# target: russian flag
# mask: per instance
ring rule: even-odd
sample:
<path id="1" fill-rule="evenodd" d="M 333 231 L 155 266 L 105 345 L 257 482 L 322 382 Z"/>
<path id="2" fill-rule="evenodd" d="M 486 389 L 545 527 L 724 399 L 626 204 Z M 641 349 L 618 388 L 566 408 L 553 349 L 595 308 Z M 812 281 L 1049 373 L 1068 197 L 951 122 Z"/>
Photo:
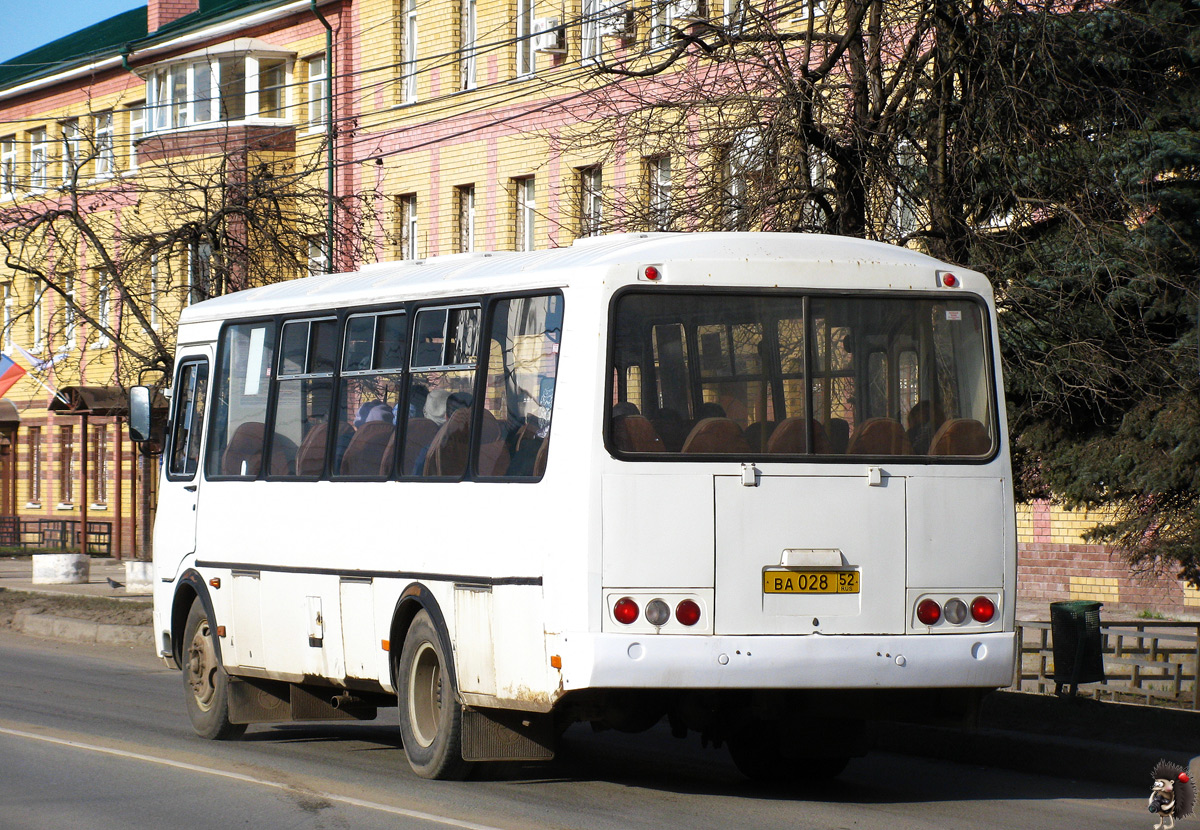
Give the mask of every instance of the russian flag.
<path id="1" fill-rule="evenodd" d="M 16 383 L 26 374 L 26 370 L 7 355 L 0 354 L 0 397 L 3 397 L 9 390 Z"/>

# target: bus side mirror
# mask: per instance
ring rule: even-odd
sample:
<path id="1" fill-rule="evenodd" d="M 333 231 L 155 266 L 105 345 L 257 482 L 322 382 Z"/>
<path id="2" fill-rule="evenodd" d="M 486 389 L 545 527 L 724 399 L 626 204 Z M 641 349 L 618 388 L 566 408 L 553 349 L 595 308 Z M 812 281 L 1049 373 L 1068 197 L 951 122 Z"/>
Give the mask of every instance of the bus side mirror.
<path id="1" fill-rule="evenodd" d="M 145 386 L 135 386 L 130 389 L 129 396 L 129 433 L 132 441 L 138 443 L 148 441 L 151 437 L 151 402 L 150 389 Z"/>

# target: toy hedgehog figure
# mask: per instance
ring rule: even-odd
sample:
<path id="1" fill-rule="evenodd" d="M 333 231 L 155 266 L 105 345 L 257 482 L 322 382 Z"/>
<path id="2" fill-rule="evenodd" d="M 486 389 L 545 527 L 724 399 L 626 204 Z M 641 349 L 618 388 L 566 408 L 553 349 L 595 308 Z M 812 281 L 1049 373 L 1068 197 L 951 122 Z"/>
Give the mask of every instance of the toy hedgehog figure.
<path id="1" fill-rule="evenodd" d="M 1182 767 L 1162 759 L 1152 770 L 1154 782 L 1149 803 L 1149 811 L 1158 817 L 1158 822 L 1155 826 L 1155 830 L 1172 830 L 1175 818 L 1184 818 L 1192 814 L 1196 801 L 1196 787 Z"/>

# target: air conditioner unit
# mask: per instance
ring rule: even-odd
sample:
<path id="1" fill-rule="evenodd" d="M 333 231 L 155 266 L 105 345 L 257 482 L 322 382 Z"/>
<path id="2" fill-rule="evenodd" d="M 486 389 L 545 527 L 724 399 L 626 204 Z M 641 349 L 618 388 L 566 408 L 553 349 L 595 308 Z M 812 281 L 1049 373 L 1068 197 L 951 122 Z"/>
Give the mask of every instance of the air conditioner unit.
<path id="1" fill-rule="evenodd" d="M 708 19 L 706 0 L 676 0 L 672 5 L 672 20 L 678 24 L 702 22 Z"/>
<path id="2" fill-rule="evenodd" d="M 623 2 L 615 2 L 602 9 L 597 21 L 597 30 L 601 36 L 609 36 L 623 38 L 629 38 L 633 36 L 636 30 L 633 11 Z"/>
<path id="3" fill-rule="evenodd" d="M 565 42 L 565 29 L 560 23 L 559 18 L 552 17 L 534 19 L 532 26 L 533 35 L 532 40 L 532 47 L 534 51 L 542 53 L 559 54 L 565 54 L 567 50 Z"/>

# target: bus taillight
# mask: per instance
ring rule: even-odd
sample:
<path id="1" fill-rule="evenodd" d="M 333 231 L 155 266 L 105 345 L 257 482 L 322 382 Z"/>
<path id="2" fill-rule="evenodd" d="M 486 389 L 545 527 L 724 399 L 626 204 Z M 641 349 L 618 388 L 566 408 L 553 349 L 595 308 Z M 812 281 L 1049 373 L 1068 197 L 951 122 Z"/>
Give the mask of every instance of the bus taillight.
<path id="1" fill-rule="evenodd" d="M 995 605 L 988 597 L 980 596 L 974 599 L 971 605 L 971 613 L 974 620 L 981 623 L 988 623 L 993 619 L 995 612 Z"/>
<path id="2" fill-rule="evenodd" d="M 626 597 L 617 601 L 614 605 L 613 610 L 613 614 L 616 620 L 621 623 L 627 625 L 634 623 L 638 619 L 639 611 L 638 605 L 632 598 Z"/>
<path id="3" fill-rule="evenodd" d="M 695 601 L 688 599 L 684 599 L 678 604 L 675 610 L 676 619 L 684 626 L 693 626 L 699 621 L 701 614 L 699 605 Z"/>
<path id="4" fill-rule="evenodd" d="M 916 612 L 918 620 L 923 624 L 931 626 L 937 623 L 941 618 L 942 613 L 940 605 L 934 599 L 926 599 L 918 604 Z"/>

